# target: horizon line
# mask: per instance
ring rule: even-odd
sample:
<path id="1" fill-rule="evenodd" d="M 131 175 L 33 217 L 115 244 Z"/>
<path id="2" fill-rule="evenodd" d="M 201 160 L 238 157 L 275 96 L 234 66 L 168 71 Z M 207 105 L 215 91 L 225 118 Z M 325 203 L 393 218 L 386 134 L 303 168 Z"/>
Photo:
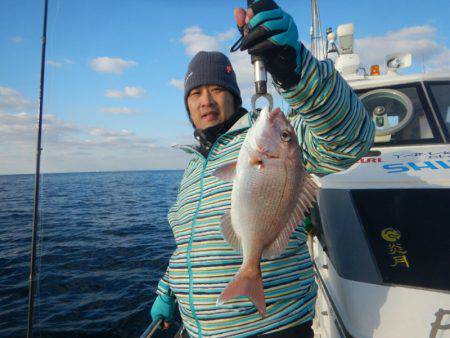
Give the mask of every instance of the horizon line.
<path id="1" fill-rule="evenodd" d="M 156 171 L 182 171 L 185 169 L 139 169 L 135 170 L 109 170 L 87 171 L 78 171 L 56 172 L 48 172 L 42 173 L 41 171 L 40 175 L 61 174 L 79 174 L 100 173 L 110 173 L 131 172 L 135 172 Z M 32 172 L 30 173 L 0 173 L 0 176 L 7 176 L 28 175 L 34 175 L 36 174 Z"/>

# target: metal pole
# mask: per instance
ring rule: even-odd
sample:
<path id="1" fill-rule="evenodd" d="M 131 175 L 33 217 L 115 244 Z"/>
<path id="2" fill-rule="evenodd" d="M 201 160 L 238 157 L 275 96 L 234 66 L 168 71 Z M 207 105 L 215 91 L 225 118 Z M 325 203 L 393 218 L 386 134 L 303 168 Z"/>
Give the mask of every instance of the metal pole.
<path id="1" fill-rule="evenodd" d="M 30 265 L 29 286 L 28 320 L 27 337 L 32 338 L 33 320 L 34 298 L 35 280 L 34 282 L 36 272 L 35 271 L 36 241 L 36 227 L 38 223 L 39 199 L 40 162 L 42 147 L 41 149 L 42 127 L 42 118 L 44 91 L 45 60 L 46 50 L 46 36 L 47 24 L 48 0 L 44 0 L 45 2 L 44 8 L 43 31 L 42 41 L 41 66 L 39 100 L 38 127 L 36 154 L 35 188 L 34 191 L 34 204 L 32 228 L 31 257 Z"/>
<path id="2" fill-rule="evenodd" d="M 158 317 L 148 326 L 144 332 L 140 337 L 141 338 L 149 338 L 153 336 L 153 335 L 156 331 L 160 327 L 163 322 L 163 318 L 159 317 Z"/>

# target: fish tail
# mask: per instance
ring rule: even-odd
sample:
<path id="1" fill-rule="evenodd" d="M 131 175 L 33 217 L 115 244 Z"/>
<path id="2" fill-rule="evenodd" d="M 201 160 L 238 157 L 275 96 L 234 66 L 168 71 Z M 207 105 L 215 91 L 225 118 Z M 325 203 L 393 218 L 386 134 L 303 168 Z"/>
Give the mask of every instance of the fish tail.
<path id="1" fill-rule="evenodd" d="M 266 306 L 261 272 L 259 267 L 256 269 L 251 268 L 251 269 L 243 267 L 237 273 L 232 281 L 226 287 L 217 300 L 217 305 L 220 305 L 239 296 L 245 296 L 249 298 L 255 306 L 262 317 L 264 318 L 266 314 Z"/>

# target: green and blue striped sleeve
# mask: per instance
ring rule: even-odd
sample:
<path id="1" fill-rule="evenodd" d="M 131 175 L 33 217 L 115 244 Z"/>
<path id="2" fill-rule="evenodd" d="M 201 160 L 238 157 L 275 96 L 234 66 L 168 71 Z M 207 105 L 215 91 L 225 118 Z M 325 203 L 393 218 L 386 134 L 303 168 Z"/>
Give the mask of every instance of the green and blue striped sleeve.
<path id="1" fill-rule="evenodd" d="M 169 280 L 169 275 L 168 273 L 169 267 L 167 267 L 166 271 L 158 283 L 156 292 L 158 295 L 162 295 L 173 296 L 172 290 L 170 289 Z"/>
<path id="2" fill-rule="evenodd" d="M 318 61 L 302 44 L 300 49 L 302 66 L 300 82 L 295 86 L 285 91 L 274 83 L 277 90 L 294 110 L 294 116 L 290 119 L 292 124 L 298 133 L 299 141 L 303 151 L 303 158 L 306 169 L 310 172 L 318 174 L 328 174 L 340 171 L 349 167 L 368 152 L 373 143 L 374 133 L 374 125 L 360 100 L 348 84 L 335 69 L 331 60 Z"/>

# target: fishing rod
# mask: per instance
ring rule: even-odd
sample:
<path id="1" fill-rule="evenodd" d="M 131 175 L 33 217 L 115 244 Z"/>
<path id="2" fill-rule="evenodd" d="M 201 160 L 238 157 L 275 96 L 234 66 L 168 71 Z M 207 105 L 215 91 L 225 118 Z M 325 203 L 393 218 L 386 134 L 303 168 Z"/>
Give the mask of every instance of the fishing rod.
<path id="1" fill-rule="evenodd" d="M 35 277 L 36 273 L 35 269 L 36 251 L 36 240 L 37 232 L 36 227 L 39 221 L 38 213 L 39 209 L 39 193 L 40 171 L 40 165 L 42 146 L 41 148 L 42 134 L 42 117 L 44 93 L 45 60 L 46 52 L 46 38 L 47 24 L 48 4 L 48 0 L 44 0 L 44 7 L 43 30 L 42 40 L 41 59 L 40 85 L 39 96 L 38 130 L 37 138 L 36 155 L 35 187 L 34 190 L 34 205 L 32 227 L 31 256 L 30 266 L 29 285 L 28 319 L 27 336 L 28 338 L 32 338 L 33 322 L 34 299 L 35 283 Z"/>

